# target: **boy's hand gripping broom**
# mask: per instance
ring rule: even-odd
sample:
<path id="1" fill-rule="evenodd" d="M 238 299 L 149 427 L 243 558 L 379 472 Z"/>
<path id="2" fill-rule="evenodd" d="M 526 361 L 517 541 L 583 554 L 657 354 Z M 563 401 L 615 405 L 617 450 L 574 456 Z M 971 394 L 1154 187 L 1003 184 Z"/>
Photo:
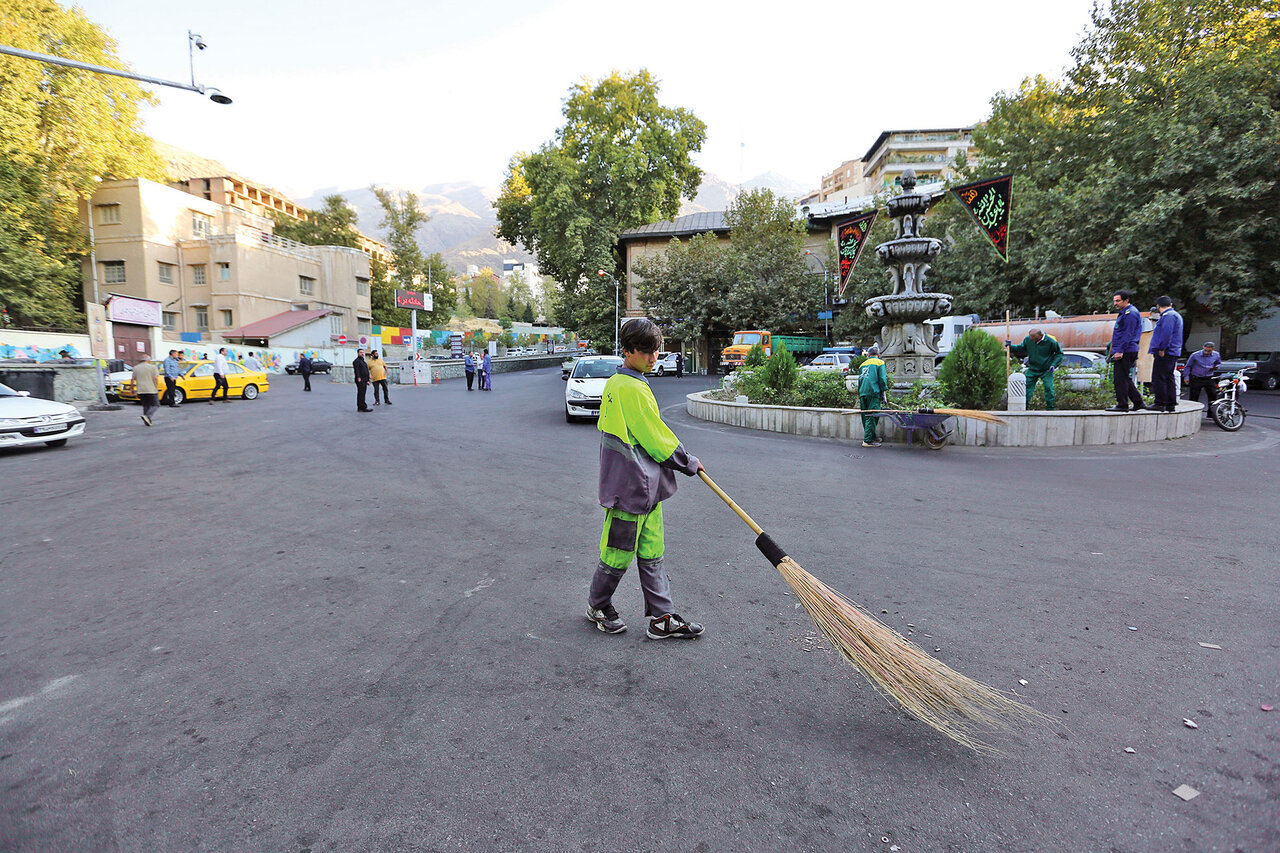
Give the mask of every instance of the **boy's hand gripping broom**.
<path id="1" fill-rule="evenodd" d="M 698 472 L 704 482 L 757 534 L 756 547 L 775 565 L 815 624 L 839 652 L 881 692 L 893 698 L 910 715 L 978 753 L 996 752 L 978 738 L 978 734 L 1008 729 L 1008 720 L 1050 719 L 1041 713 L 957 672 L 927 654 L 861 609 L 858 605 L 826 586 L 790 558 L 703 470 Z"/>

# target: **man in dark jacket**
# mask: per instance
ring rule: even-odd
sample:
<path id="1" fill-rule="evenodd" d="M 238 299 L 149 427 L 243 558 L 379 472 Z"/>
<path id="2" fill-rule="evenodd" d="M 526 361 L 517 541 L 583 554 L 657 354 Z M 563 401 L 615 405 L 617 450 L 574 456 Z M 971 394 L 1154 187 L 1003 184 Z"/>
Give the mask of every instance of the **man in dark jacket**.
<path id="1" fill-rule="evenodd" d="M 310 377 L 313 371 L 313 366 L 311 358 L 305 352 L 299 355 L 298 370 L 299 374 L 303 376 L 304 380 L 304 391 L 311 392 Z"/>
<path id="2" fill-rule="evenodd" d="M 1183 337 L 1183 318 L 1173 307 L 1171 298 L 1166 295 L 1158 298 L 1156 303 L 1160 316 L 1150 341 L 1149 351 L 1153 356 L 1152 385 L 1154 397 L 1153 410 L 1173 413 L 1176 408 L 1177 393 L 1174 375 L 1177 359 L 1181 352 Z"/>
<path id="3" fill-rule="evenodd" d="M 352 364 L 357 393 L 357 412 L 372 412 L 371 408 L 367 406 L 366 396 L 370 381 L 370 372 L 364 357 L 364 349 L 357 349 L 357 355 Z"/>
<path id="4" fill-rule="evenodd" d="M 1137 360 L 1139 344 L 1143 328 L 1143 321 L 1140 312 L 1131 304 L 1132 292 L 1123 289 L 1115 292 L 1113 302 L 1119 313 L 1114 327 L 1111 348 L 1114 385 L 1117 405 L 1106 410 L 1114 412 L 1128 412 L 1132 403 L 1132 411 L 1140 411 L 1146 408 L 1142 398 L 1132 378 L 1132 372 Z"/>

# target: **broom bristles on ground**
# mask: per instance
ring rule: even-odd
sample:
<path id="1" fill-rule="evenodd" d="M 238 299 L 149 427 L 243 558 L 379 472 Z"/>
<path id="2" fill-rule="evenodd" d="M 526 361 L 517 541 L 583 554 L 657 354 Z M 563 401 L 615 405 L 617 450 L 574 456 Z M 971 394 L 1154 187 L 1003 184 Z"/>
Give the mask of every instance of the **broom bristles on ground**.
<path id="1" fill-rule="evenodd" d="M 977 753 L 998 753 L 978 736 L 1008 730 L 1011 722 L 1048 721 L 1053 719 L 993 688 L 962 675 L 926 653 L 808 572 L 787 556 L 776 566 L 820 631 L 828 638 L 837 651 L 880 691 L 893 699 L 910 715 Z"/>

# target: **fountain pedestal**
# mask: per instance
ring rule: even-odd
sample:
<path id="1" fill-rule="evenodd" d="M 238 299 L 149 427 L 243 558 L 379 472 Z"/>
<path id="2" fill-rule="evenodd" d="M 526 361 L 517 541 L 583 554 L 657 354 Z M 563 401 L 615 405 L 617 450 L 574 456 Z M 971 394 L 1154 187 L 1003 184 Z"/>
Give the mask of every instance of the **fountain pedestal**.
<path id="1" fill-rule="evenodd" d="M 902 177 L 903 194 L 888 201 L 889 215 L 895 219 L 895 239 L 876 246 L 877 256 L 889 271 L 893 290 L 887 295 L 868 299 L 865 304 L 868 316 L 885 321 L 880 334 L 881 357 L 897 388 L 906 388 L 919 379 L 932 380 L 935 376 L 935 362 L 939 353 L 934 344 L 932 330 L 922 322 L 929 318 L 947 314 L 953 305 L 950 294 L 928 292 L 925 283 L 926 274 L 932 261 L 942 249 L 941 241 L 922 236 L 922 221 L 932 202 L 930 195 L 915 192 L 916 178 L 913 170 L 907 170 Z"/>

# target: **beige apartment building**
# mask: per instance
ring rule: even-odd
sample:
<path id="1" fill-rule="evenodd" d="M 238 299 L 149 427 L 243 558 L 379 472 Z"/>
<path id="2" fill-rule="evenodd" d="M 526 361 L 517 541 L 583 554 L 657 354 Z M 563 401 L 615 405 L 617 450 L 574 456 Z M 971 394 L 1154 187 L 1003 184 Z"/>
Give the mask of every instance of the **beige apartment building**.
<path id="1" fill-rule="evenodd" d="M 925 185 L 954 178 L 956 157 L 962 152 L 972 157 L 972 127 L 888 130 L 881 133 L 861 159 L 847 161 L 823 177 L 819 201 L 842 203 L 873 195 L 886 188 L 899 186 L 902 174 L 906 169 L 915 169 L 918 184 Z"/>
<path id="2" fill-rule="evenodd" d="M 83 268 L 85 300 L 103 304 L 111 293 L 159 302 L 165 339 L 221 343 L 222 334 L 287 311 L 329 309 L 332 336 L 371 334 L 370 257 L 363 250 L 336 246 L 311 246 L 274 236 L 272 219 L 248 209 L 251 198 L 237 199 L 234 187 L 218 187 L 215 183 L 231 179 L 210 179 L 210 187 L 195 194 L 189 184 L 182 189 L 142 179 L 104 181 L 89 201 L 81 203 L 81 221 L 94 246 Z"/>

